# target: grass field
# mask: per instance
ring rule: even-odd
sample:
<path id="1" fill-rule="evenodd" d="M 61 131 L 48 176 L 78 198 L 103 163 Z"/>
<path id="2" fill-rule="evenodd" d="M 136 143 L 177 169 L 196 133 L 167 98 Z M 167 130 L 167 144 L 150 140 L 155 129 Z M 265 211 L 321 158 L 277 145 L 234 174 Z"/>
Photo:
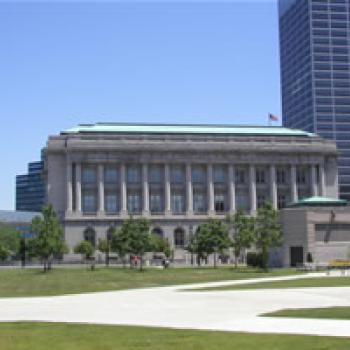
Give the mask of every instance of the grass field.
<path id="1" fill-rule="evenodd" d="M 84 267 L 75 268 L 54 268 L 51 272 L 45 273 L 38 269 L 0 269 L 0 297 L 43 296 L 81 293 L 86 292 L 117 290 L 135 288 L 161 286 L 190 283 L 240 279 L 271 276 L 288 275 L 297 273 L 292 269 L 282 269 L 276 270 L 266 273 L 256 270 L 247 268 L 237 269 L 230 267 L 221 267 L 217 269 L 209 268 L 170 268 L 165 270 L 150 268 L 141 272 L 134 270 L 112 267 L 107 268 L 102 267 L 92 271 Z"/>
<path id="2" fill-rule="evenodd" d="M 300 350 L 348 350 L 350 346 L 350 338 L 285 335 L 267 335 L 255 334 L 186 330 L 178 330 L 154 328 L 118 326 L 105 326 L 73 324 L 37 323 L 5 323 L 0 325 L 0 350 L 7 350 L 126 350 L 179 350 L 230 350 L 234 349 L 245 350 L 288 350 L 296 348 Z"/>
<path id="3" fill-rule="evenodd" d="M 196 291 L 200 290 L 204 291 L 223 290 L 241 290 L 264 289 L 289 288 L 301 288 L 324 287 L 350 287 L 350 277 L 324 277 L 306 278 L 294 280 L 274 281 L 264 282 L 260 282 L 248 284 L 237 285 L 218 287 L 207 288 L 195 289 Z"/>
<path id="4" fill-rule="evenodd" d="M 285 317 L 302 318 L 325 319 L 331 319 L 350 320 L 350 307 L 332 307 L 330 308 L 324 308 L 290 309 L 280 310 L 280 311 L 264 314 L 261 316 Z"/>

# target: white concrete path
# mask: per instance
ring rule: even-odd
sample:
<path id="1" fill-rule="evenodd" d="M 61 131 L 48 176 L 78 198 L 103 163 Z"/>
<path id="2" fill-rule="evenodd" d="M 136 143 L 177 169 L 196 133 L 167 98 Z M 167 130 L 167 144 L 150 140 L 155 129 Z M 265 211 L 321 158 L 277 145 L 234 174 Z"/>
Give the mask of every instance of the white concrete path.
<path id="1" fill-rule="evenodd" d="M 306 334 L 332 336 L 350 337 L 350 321 L 263 317 L 259 317 L 260 314 L 286 308 L 324 307 L 337 306 L 350 306 L 350 287 L 325 288 L 252 290 L 232 291 L 184 291 L 191 288 L 250 283 L 261 281 L 282 280 L 324 276 L 324 274 L 313 273 L 305 275 L 207 283 L 187 285 L 84 294 L 52 297 L 18 298 L 0 298 L 0 321 L 33 321 L 66 322 L 123 325 L 134 325 L 181 328 L 268 333 Z"/>

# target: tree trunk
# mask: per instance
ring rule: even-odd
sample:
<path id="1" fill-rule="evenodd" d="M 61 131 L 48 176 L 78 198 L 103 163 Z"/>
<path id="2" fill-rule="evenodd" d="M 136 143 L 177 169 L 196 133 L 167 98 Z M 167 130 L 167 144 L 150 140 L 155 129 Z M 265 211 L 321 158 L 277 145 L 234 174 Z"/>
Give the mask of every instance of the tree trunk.
<path id="1" fill-rule="evenodd" d="M 217 268 L 216 259 L 216 255 L 217 255 L 215 251 L 214 253 L 214 257 L 213 255 L 214 260 L 213 265 L 214 263 L 214 268 Z"/>
<path id="2" fill-rule="evenodd" d="M 264 271 L 267 271 L 268 269 L 268 250 L 264 247 L 262 250 L 262 267 Z"/>
<path id="3" fill-rule="evenodd" d="M 141 255 L 140 258 L 140 265 L 139 270 L 142 271 L 143 269 L 143 259 Z"/>
<path id="4" fill-rule="evenodd" d="M 197 254 L 196 258 L 197 262 L 197 266 L 200 267 L 201 263 L 200 260 L 201 258 L 199 254 Z"/>
<path id="5" fill-rule="evenodd" d="M 235 269 L 237 269 L 238 265 L 238 257 L 235 252 L 235 260 L 234 265 L 235 263 Z"/>

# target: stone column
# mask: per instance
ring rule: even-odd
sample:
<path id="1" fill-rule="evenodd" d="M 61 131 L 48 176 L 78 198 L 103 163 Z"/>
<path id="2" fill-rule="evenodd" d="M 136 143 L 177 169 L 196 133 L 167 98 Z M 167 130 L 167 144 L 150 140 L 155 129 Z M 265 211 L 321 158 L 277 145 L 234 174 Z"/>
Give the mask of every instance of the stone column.
<path id="1" fill-rule="evenodd" d="M 126 175 L 126 168 L 125 164 L 121 164 L 120 171 L 120 181 L 121 188 L 120 192 L 121 196 L 121 215 L 127 215 L 127 194 Z"/>
<path id="2" fill-rule="evenodd" d="M 99 164 L 98 167 L 98 215 L 104 215 L 105 213 L 105 205 L 104 200 L 105 196 L 104 189 L 104 166 L 103 164 Z"/>
<path id="3" fill-rule="evenodd" d="M 187 202 L 186 209 L 186 214 L 188 215 L 192 215 L 193 213 L 193 198 L 192 179 L 192 173 L 191 164 L 186 164 L 186 200 L 187 198 L 186 204 Z"/>
<path id="4" fill-rule="evenodd" d="M 82 208 L 82 197 L 81 192 L 82 194 L 81 185 L 81 164 L 77 163 L 75 167 L 75 171 L 76 183 L 75 187 L 76 195 L 75 193 L 76 212 L 77 214 L 81 214 Z"/>
<path id="5" fill-rule="evenodd" d="M 233 165 L 229 165 L 228 171 L 229 183 L 229 213 L 232 214 L 234 213 L 236 208 L 235 189 L 235 169 Z"/>
<path id="6" fill-rule="evenodd" d="M 207 185 L 208 205 L 208 215 L 214 215 L 215 213 L 214 195 L 214 191 L 213 172 L 213 168 L 212 164 L 208 164 L 207 167 Z"/>
<path id="7" fill-rule="evenodd" d="M 66 183 L 67 187 L 66 192 L 67 190 L 66 197 L 66 201 L 67 199 L 66 206 L 66 214 L 71 214 L 73 210 L 73 195 L 72 176 L 72 163 L 68 160 L 67 159 L 66 170 Z"/>
<path id="8" fill-rule="evenodd" d="M 277 201 L 277 192 L 276 173 L 276 169 L 275 165 L 270 165 L 270 195 L 272 204 L 274 209 L 277 209 L 278 206 Z"/>
<path id="9" fill-rule="evenodd" d="M 148 166 L 147 164 L 143 164 L 142 167 L 142 177 L 143 201 L 143 205 L 142 214 L 146 216 L 149 215 L 149 192 L 148 173 Z"/>
<path id="10" fill-rule="evenodd" d="M 325 196 L 326 194 L 325 174 L 325 172 L 324 165 L 323 163 L 319 165 L 319 169 L 320 185 L 320 196 Z"/>
<path id="11" fill-rule="evenodd" d="M 311 190 L 312 196 L 317 196 L 317 182 L 316 171 L 316 167 L 315 165 L 311 165 Z"/>
<path id="12" fill-rule="evenodd" d="M 164 170 L 165 192 L 165 215 L 171 215 L 171 194 L 170 175 L 170 168 L 169 164 L 165 164 Z"/>
<path id="13" fill-rule="evenodd" d="M 250 209 L 251 215 L 254 215 L 257 209 L 256 194 L 256 172 L 255 167 L 254 165 L 250 165 L 249 168 L 249 185 L 250 205 Z"/>
<path id="14" fill-rule="evenodd" d="M 291 187 L 291 200 L 292 202 L 296 202 L 298 199 L 297 181 L 296 170 L 296 165 L 292 164 L 291 167 L 291 181 L 290 179 Z"/>

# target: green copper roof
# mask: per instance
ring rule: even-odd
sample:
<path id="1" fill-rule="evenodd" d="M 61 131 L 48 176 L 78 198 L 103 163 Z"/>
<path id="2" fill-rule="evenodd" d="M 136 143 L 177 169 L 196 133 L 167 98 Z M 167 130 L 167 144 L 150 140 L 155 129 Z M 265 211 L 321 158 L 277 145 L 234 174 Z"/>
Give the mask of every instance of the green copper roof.
<path id="1" fill-rule="evenodd" d="M 83 124 L 78 126 L 61 132 L 61 134 L 97 133 L 122 133 L 126 134 L 131 133 L 171 134 L 225 134 L 248 135 L 287 136 L 295 136 L 314 137 L 317 135 L 296 129 L 291 129 L 278 126 L 270 126 L 226 125 L 212 125 L 208 124 L 204 125 L 200 124 L 139 124 L 117 123 L 97 123 L 95 124 Z"/>
<path id="2" fill-rule="evenodd" d="M 314 206 L 344 206 L 348 205 L 346 200 L 330 198 L 326 197 L 316 196 L 312 196 L 314 197 L 305 198 L 292 203 L 288 206 L 293 207 Z"/>

